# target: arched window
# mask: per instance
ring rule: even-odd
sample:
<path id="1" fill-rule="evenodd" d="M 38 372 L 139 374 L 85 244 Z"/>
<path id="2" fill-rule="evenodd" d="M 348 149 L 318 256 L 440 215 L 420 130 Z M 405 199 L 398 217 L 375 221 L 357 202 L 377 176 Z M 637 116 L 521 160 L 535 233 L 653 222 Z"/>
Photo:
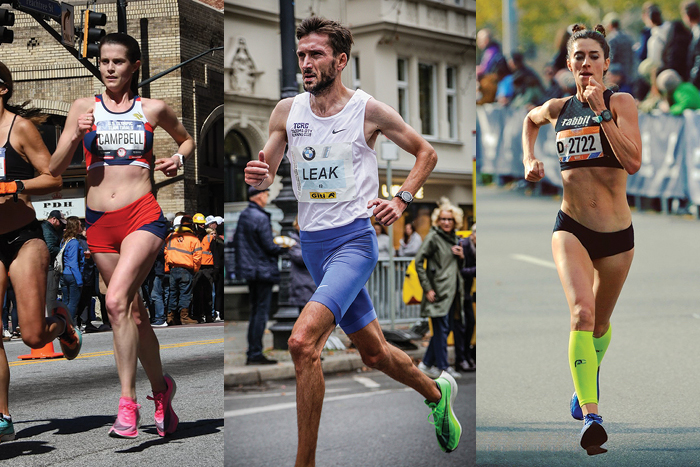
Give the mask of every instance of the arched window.
<path id="1" fill-rule="evenodd" d="M 244 170 L 247 162 L 251 160 L 251 153 L 249 145 L 241 133 L 235 130 L 230 130 L 226 136 L 224 142 L 225 159 L 226 163 L 225 170 L 226 174 L 225 178 L 226 182 L 225 202 L 241 202 L 247 200 L 247 186 L 244 180 Z"/>

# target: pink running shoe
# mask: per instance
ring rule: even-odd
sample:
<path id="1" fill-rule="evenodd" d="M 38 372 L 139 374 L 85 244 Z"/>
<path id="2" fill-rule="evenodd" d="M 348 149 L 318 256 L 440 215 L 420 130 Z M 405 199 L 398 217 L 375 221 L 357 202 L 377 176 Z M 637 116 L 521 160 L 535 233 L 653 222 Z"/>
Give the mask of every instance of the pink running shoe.
<path id="1" fill-rule="evenodd" d="M 133 400 L 133 399 L 125 397 L 121 397 L 119 403 L 119 407 L 117 419 L 109 430 L 109 434 L 111 437 L 122 438 L 136 438 L 138 435 L 138 430 L 140 419 L 139 409 L 142 407 Z"/>
<path id="2" fill-rule="evenodd" d="M 164 378 L 166 385 L 166 391 L 159 393 L 153 393 L 153 397 L 147 395 L 147 399 L 155 401 L 155 413 L 154 418 L 158 434 L 162 437 L 169 433 L 172 433 L 176 430 L 179 420 L 172 407 L 172 401 L 176 392 L 176 383 L 170 375 L 165 374 Z"/>

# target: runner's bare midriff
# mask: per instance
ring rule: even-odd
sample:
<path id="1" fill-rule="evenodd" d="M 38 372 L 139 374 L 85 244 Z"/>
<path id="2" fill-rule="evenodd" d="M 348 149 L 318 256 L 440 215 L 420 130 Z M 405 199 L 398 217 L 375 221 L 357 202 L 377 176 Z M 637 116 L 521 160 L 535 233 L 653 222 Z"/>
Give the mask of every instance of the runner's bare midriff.
<path id="1" fill-rule="evenodd" d="M 562 171 L 563 191 L 562 211 L 587 228 L 599 232 L 615 232 L 628 228 L 631 223 L 631 214 L 626 195 L 626 186 L 627 172 L 618 168 L 600 167 L 588 167 Z"/>
<path id="2" fill-rule="evenodd" d="M 3 222 L 0 222 L 0 235 L 23 227 L 30 223 L 36 216 L 29 195 L 18 195 L 18 199 L 15 203 L 13 195 L 7 196 L 0 196 L 0 218 Z"/>
<path id="3" fill-rule="evenodd" d="M 119 209 L 132 203 L 147 194 L 152 189 L 149 170 L 143 167 L 135 166 L 103 166 L 89 170 L 87 178 L 88 191 L 87 196 L 87 207 L 93 210 L 107 212 Z"/>

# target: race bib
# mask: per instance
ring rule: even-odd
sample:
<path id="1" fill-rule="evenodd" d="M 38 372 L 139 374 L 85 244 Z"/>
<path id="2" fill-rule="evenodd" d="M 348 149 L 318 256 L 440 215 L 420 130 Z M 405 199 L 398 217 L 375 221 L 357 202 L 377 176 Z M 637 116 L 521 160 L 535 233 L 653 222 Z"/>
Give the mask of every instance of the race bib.
<path id="1" fill-rule="evenodd" d="M 558 157 L 562 163 L 579 161 L 598 158 L 603 156 L 599 127 L 585 127 L 575 129 L 563 130 L 557 133 L 556 140 Z"/>
<path id="2" fill-rule="evenodd" d="M 350 201 L 356 198 L 355 180 L 352 161 L 352 142 L 307 146 L 291 146 L 290 151 L 292 162 L 293 175 L 296 181 L 295 194 L 299 202 L 328 203 Z"/>
<path id="3" fill-rule="evenodd" d="M 130 120 L 124 121 L 114 120 L 98 121 L 96 125 L 97 145 L 103 155 L 103 159 L 136 159 L 142 156 L 145 151 L 145 126 L 143 122 Z"/>
<path id="4" fill-rule="evenodd" d="M 6 175 L 5 156 L 5 149 L 4 147 L 0 147 L 0 181 L 5 181 L 6 179 Z"/>

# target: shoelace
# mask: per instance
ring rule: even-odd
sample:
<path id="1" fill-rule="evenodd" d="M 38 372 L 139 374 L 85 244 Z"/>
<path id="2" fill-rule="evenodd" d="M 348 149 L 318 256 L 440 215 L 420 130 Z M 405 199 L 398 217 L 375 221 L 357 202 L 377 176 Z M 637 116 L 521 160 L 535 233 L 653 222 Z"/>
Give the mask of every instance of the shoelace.
<path id="1" fill-rule="evenodd" d="M 146 399 L 154 401 L 155 405 L 155 413 L 162 416 L 164 411 L 165 393 L 153 393 L 153 397 L 148 395 Z"/>
<path id="2" fill-rule="evenodd" d="M 587 414 L 585 417 L 585 422 L 586 424 L 590 422 L 594 421 L 598 423 L 603 423 L 603 420 L 601 416 L 597 414 Z"/>
<path id="3" fill-rule="evenodd" d="M 426 400 L 426 405 L 431 409 L 431 413 L 429 414 L 427 418 L 428 422 L 432 425 L 436 425 L 436 415 L 440 415 L 438 413 L 438 404 L 436 403 L 431 403 L 427 401 Z M 432 419 L 431 421 L 431 417 L 432 415 Z"/>
<path id="4" fill-rule="evenodd" d="M 119 411 L 119 417 L 129 425 L 135 425 L 137 417 L 138 411 L 141 407 L 138 403 L 130 402 L 120 402 Z"/>

